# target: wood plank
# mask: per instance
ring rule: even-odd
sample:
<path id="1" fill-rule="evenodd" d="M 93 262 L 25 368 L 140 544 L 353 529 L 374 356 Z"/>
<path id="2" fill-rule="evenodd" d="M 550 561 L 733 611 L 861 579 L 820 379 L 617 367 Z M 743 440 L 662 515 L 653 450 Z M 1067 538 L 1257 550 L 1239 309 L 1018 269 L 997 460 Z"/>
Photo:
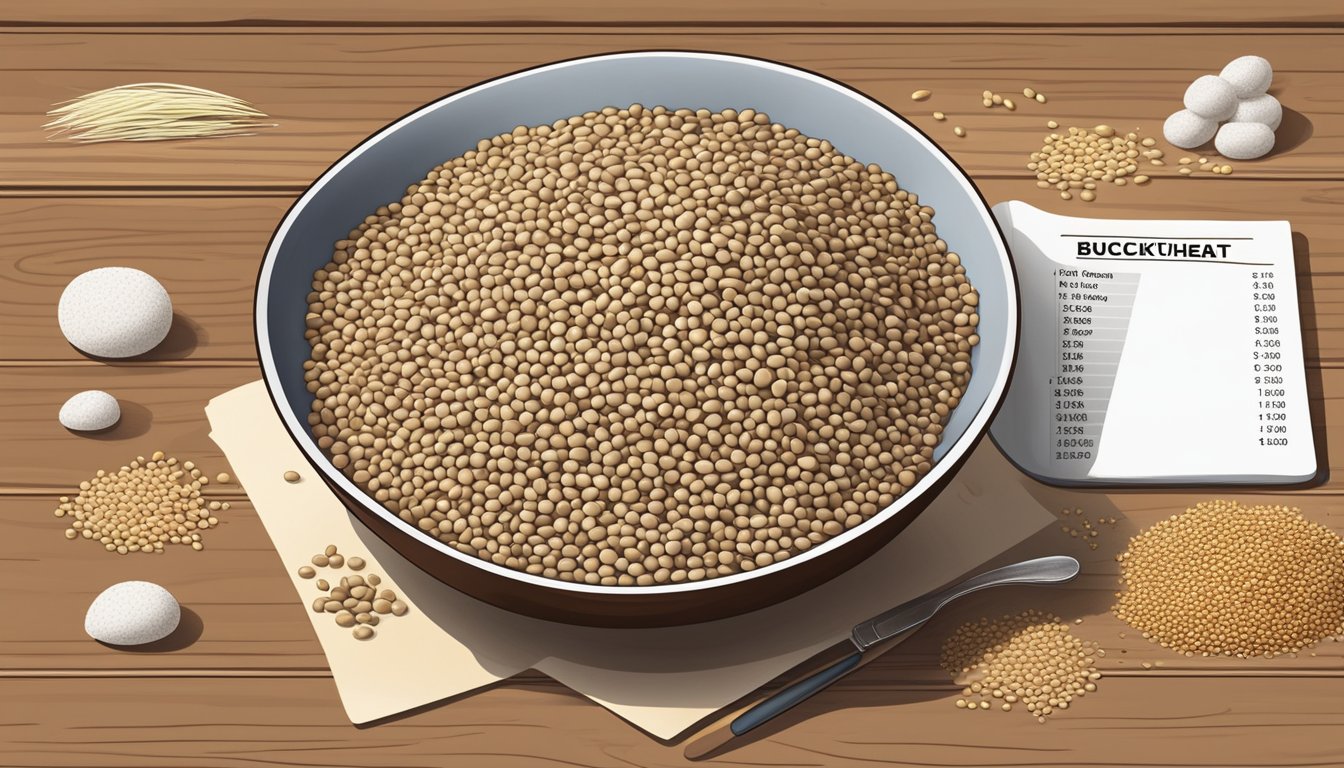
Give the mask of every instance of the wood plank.
<path id="1" fill-rule="evenodd" d="M 36 366 L 0 368 L 0 389 L 6 399 L 0 406 L 0 423 L 5 425 L 5 440 L 0 443 L 0 486 L 63 494 L 100 469 L 115 469 L 137 457 L 161 450 L 184 461 L 193 460 L 212 477 L 228 468 L 220 451 L 208 437 L 209 428 L 202 409 L 213 396 L 261 377 L 259 371 L 250 367 L 200 365 L 189 367 L 102 364 L 71 367 Z M 102 389 L 119 398 L 123 418 L 111 431 L 90 435 L 75 435 L 60 425 L 56 414 L 67 397 L 87 389 Z"/>
<path id="2" fill-rule="evenodd" d="M 60 295 L 71 279 L 90 269 L 111 266 L 135 267 L 154 275 L 169 292 L 174 304 L 175 324 L 165 342 L 142 359 L 159 361 L 182 359 L 256 359 L 251 316 L 256 274 L 271 233 L 291 203 L 287 198 L 199 199 L 158 198 L 108 199 L 74 197 L 61 199 L 0 199 L 0 215 L 10 222 L 11 245 L 0 265 L 0 278 L 10 287 L 0 311 L 0 322 L 8 329 L 0 355 L 9 359 L 84 360 L 83 355 L 64 340 L 55 316 Z"/>
<path id="3" fill-rule="evenodd" d="M 675 5 L 617 2 L 613 0 L 576 0 L 560 5 L 544 0 L 509 0 L 487 4 L 435 2 L 412 0 L 383 7 L 353 0 L 330 0 L 319 5 L 296 2 L 240 2 L 218 5 L 153 0 L 132 6 L 77 0 L 59 0 L 38 6 L 18 5 L 6 9 L 1 24 L 215 24 L 248 25 L 285 24 L 330 25 L 431 24 L 451 27 L 524 24 L 681 25 L 795 25 L 812 27 L 839 24 L 908 26 L 929 25 L 1016 25 L 1036 23 L 1104 25 L 1255 24 L 1273 26 L 1339 24 L 1344 18 L 1339 10 L 1310 0 L 1296 0 L 1271 6 L 1251 0 L 1221 3 L 1175 4 L 1149 0 L 1128 3 L 1124 6 L 1062 6 L 1041 0 L 1006 6 L 992 0 L 962 0 L 922 5 L 903 5 L 873 0 L 849 0 L 821 5 L 803 0 L 768 2 L 757 0 L 727 4 L 710 0 L 683 0 Z"/>
<path id="4" fill-rule="evenodd" d="M 65 521 L 54 518 L 55 494 L 0 497 L 0 536 L 9 554 L 0 558 L 0 581 L 22 585 L 30 607 L 21 622 L 0 623 L 0 658 L 7 660 L 0 677 L 37 674 L 61 676 L 91 671 L 129 675 L 237 676 L 267 672 L 326 675 L 326 662 L 285 573 L 301 564 L 280 562 L 250 502 L 234 498 L 229 510 L 218 513 L 221 525 L 203 534 L 204 551 L 173 548 L 161 555 L 114 555 L 87 541 L 64 539 Z M 1325 642 L 1297 657 L 1248 660 L 1182 657 L 1144 640 L 1110 613 L 1118 572 L 1115 557 L 1134 533 L 1199 501 L 1229 495 L 1249 504 L 1284 504 L 1302 507 L 1307 516 L 1344 534 L 1344 507 L 1338 495 L 1308 497 L 1267 493 L 1232 493 L 1212 490 L 1154 494 L 1082 492 L 1028 484 L 1033 494 L 1046 509 L 1082 508 L 1100 532 L 1096 551 L 1053 525 L 996 559 L 995 565 L 1050 554 L 1071 554 L 1084 564 L 1083 576 L 1067 586 L 1050 589 L 1002 589 L 968 597 L 946 610 L 916 637 L 870 666 L 871 671 L 844 684 L 856 688 L 947 683 L 937 664 L 941 643 L 961 622 L 1033 608 L 1052 610 L 1067 620 L 1083 619 L 1074 631 L 1108 651 L 1099 666 L 1107 673 L 1202 674 L 1344 674 L 1344 643 Z M 191 612 L 182 633 L 165 643 L 166 653 L 125 652 L 98 645 L 83 635 L 80 621 L 91 599 L 107 585 L 130 579 L 145 579 L 167 586 Z M 1111 516 L 1120 521 L 1112 527 L 1098 521 Z M 1144 670 L 1143 662 L 1164 666 Z"/>
<path id="5" fill-rule="evenodd" d="M 0 560 L 0 572 L 21 579 L 38 609 L 32 612 L 31 621 L 6 623 L 0 630 L 0 654 L 5 669 L 89 669 L 125 671 L 211 669 L 239 675 L 258 670 L 314 671 L 326 674 L 326 660 L 285 574 L 287 565 L 281 562 L 251 506 L 244 500 L 231 501 L 229 510 L 216 513 L 221 525 L 202 533 L 203 551 L 173 545 L 160 555 L 108 553 L 96 542 L 63 538 L 68 522 L 54 517 L 55 494 L 0 500 L 0 530 L 7 544 Z M 159 645 L 165 652 L 152 653 L 115 650 L 92 641 L 83 632 L 83 616 L 93 598 L 111 584 L 133 579 L 150 581 L 167 586 L 187 610 L 180 632 Z M 213 473 L 219 463 L 205 464 Z"/>
<path id="6" fill-rule="evenodd" d="M 165 344 L 141 359 L 153 361 L 250 361 L 256 359 L 252 327 L 252 302 L 256 272 L 271 233 L 291 204 L 287 197 L 192 198 L 162 197 L 109 198 L 67 196 L 52 198 L 0 198 L 0 217 L 9 223 L 6 258 L 0 261 L 0 280 L 14 287 L 0 306 L 0 324 L 10 330 L 0 342 L 0 358 L 11 360 L 73 361 L 86 359 L 63 340 L 53 312 L 65 284 L 83 271 L 102 266 L 132 266 L 153 274 L 166 286 L 175 303 L 178 324 Z M 1344 200 L 1344 184 L 1325 182 L 1269 182 L 1212 176 L 1156 180 L 1147 187 L 1106 188 L 1094 204 L 1063 200 L 1025 179 L 982 179 L 977 182 L 990 202 L 1017 198 L 1060 214 L 1131 218 L 1287 218 L 1300 236 L 1296 243 L 1306 359 L 1313 364 L 1344 365 L 1344 222 L 1337 213 Z"/>
<path id="7" fill-rule="evenodd" d="M 0 680 L 0 742 L 6 743 L 4 764 L 31 766 L 231 767 L 253 765 L 444 767 L 587 766 L 606 768 L 695 765 L 681 759 L 681 746 L 656 742 L 574 695 L 530 686 L 504 686 L 376 727 L 354 728 L 343 719 L 331 681 L 304 679 L 134 679 Z M 1021 711 L 975 713 L 973 721 L 951 705 L 956 693 L 946 687 L 825 691 L 797 708 L 712 764 L 725 766 L 934 765 L 1031 766 L 1330 766 L 1344 761 L 1344 702 L 1333 679 L 1103 679 L 1098 690 L 1041 726 Z"/>
<path id="8" fill-rule="evenodd" d="M 302 188 L 363 137 L 416 107 L 469 84 L 545 62 L 614 50 L 661 48 L 707 49 L 788 60 L 852 85 L 914 118 L 976 175 L 1022 175 L 1024 157 L 1039 146 L 1045 120 L 1052 118 L 1063 124 L 1139 126 L 1155 136 L 1193 77 L 1221 66 L 1230 51 L 1256 50 L 1276 64 L 1276 91 L 1293 111 L 1280 132 L 1281 150 L 1257 162 L 1236 163 L 1236 177 L 1344 179 L 1344 73 L 1321 52 L 1339 48 L 1340 36 L 1334 33 L 1251 32 L 1178 28 L 1151 33 L 1034 29 L 1002 33 L 950 30 L 922 33 L 858 29 L 808 33 L 690 28 L 667 31 L 605 27 L 589 29 L 429 34 L 413 29 L 317 34 L 279 29 L 268 33 L 230 29 L 188 35 L 116 30 L 87 35 L 47 30 L 4 33 L 0 76 L 12 84 L 0 123 L 0 161 L 6 190 L 124 187 L 161 190 L 164 186 L 242 190 Z M 280 124 L 255 136 L 198 141 L 78 145 L 47 142 L 41 126 L 51 103 L 116 84 L 170 78 L 248 98 Z M 1049 95 L 1048 105 L 1025 104 L 1015 112 L 983 109 L 979 95 L 986 88 L 1012 94 L 1029 85 Z M 916 88 L 932 89 L 933 99 L 914 105 L 908 96 Z M 969 134 L 961 140 L 951 135 L 952 123 L 963 124 Z M 598 99 L 575 104 L 574 112 L 605 105 Z M 934 124 L 932 110 L 947 112 L 948 122 Z"/>

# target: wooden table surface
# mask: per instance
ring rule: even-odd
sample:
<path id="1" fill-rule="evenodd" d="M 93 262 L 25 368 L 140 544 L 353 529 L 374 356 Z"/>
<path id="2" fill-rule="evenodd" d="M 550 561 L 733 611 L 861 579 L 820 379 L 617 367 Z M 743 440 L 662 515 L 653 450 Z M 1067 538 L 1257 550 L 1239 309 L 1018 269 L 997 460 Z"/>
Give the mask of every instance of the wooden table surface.
<path id="1" fill-rule="evenodd" d="M 197 462 L 212 474 L 226 469 L 201 410 L 215 394 L 259 377 L 249 320 L 255 271 L 270 233 L 295 196 L 345 150 L 411 108 L 477 81 L 547 61 L 616 50 L 689 47 L 785 60 L 851 84 L 902 112 L 947 148 L 993 201 L 1017 198 L 1056 212 L 1112 217 L 1287 218 L 1294 228 L 1308 376 L 1319 448 L 1329 474 L 1311 488 L 1230 494 L 1249 502 L 1299 505 L 1309 517 L 1344 531 L 1344 233 L 1344 7 L 1318 0 L 1189 4 L 1142 0 L 1116 4 L 978 0 L 935 3 L 777 1 L 758 7 L 708 0 L 661 4 L 512 0 L 481 3 L 248 0 L 230 3 L 50 1 L 0 8 L 0 287 L 0 572 L 6 621 L 0 623 L 0 766 L 681 766 L 681 745 L 661 743 L 535 673 L 374 727 L 353 728 L 343 715 L 324 658 L 256 515 L 236 485 L 208 489 L 233 505 L 203 551 L 120 557 L 63 538 L 53 501 L 92 473 L 158 449 Z M 1094 552 L 1056 529 L 1044 531 L 1012 554 L 1070 552 L 1086 563 L 1079 581 L 1052 594 L 1003 592 L 968 599 L 912 641 L 802 706 L 716 762 L 725 765 L 1267 766 L 1344 764 L 1344 648 L 1332 641 L 1297 657 L 1253 661 L 1185 659 L 1150 645 L 1109 615 L 1116 584 L 1115 556 L 1131 533 L 1220 491 L 1080 492 L 1032 486 L 1041 504 L 1121 518 Z M 1152 169 L 1148 187 L 1104 188 L 1096 203 L 1066 202 L 1035 186 L 1023 166 L 1053 118 L 1066 126 L 1105 123 L 1155 136 L 1190 80 L 1245 52 L 1267 56 L 1276 66 L 1274 91 L 1290 110 L 1274 154 L 1222 176 L 1177 177 L 1175 163 Z M 1032 604 L 1084 622 L 1074 630 L 1106 649 L 1100 690 L 1042 726 L 1021 712 L 967 715 L 952 706 L 958 692 L 937 668 L 938 643 L 960 621 Z M 46 142 L 41 126 L 50 103 L 116 84 L 152 80 L 184 82 L 248 98 L 280 125 L 253 137 L 191 142 L 81 146 Z M 61 340 L 54 311 L 62 286 L 83 270 L 108 265 L 136 266 L 157 276 L 172 294 L 179 317 L 167 342 L 142 360 L 109 364 L 86 359 Z M 168 584 L 191 612 L 185 633 L 160 653 L 118 652 L 92 642 L 81 633 L 84 609 L 102 587 L 132 577 Z M 71 436 L 54 418 L 67 395 L 92 387 L 120 396 L 126 414 L 116 431 L 94 438 Z M 979 107 L 982 89 L 1018 94 L 1025 85 L 1050 95 L 1011 112 Z M 935 92 L 924 104 L 909 101 L 917 87 Z M 1181 329 L 1174 339 L 1194 343 L 1199 329 Z"/>

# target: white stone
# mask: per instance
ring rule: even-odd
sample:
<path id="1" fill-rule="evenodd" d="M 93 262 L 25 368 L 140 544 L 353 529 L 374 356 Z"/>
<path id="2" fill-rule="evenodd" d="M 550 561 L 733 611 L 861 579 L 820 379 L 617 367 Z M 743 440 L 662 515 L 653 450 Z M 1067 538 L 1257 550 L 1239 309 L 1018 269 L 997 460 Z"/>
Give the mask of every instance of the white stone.
<path id="1" fill-rule="evenodd" d="M 1215 146 L 1218 152 L 1225 157 L 1236 160 L 1248 160 L 1258 158 L 1268 153 L 1274 147 L 1275 135 L 1272 129 L 1262 123 L 1240 122 L 1228 122 L 1220 128 L 1215 138 Z"/>
<path id="2" fill-rule="evenodd" d="M 1203 145 L 1213 138 L 1218 128 L 1218 123 L 1185 108 L 1169 116 L 1163 127 L 1163 134 L 1167 141 L 1179 148 L 1190 149 Z"/>
<path id="3" fill-rule="evenodd" d="M 157 584 L 141 581 L 128 581 L 113 585 L 100 594 L 92 603 L 85 617 L 85 632 L 95 640 L 114 645 L 139 645 L 154 642 L 170 635 L 176 628 L 180 620 L 181 610 L 177 601 L 167 590 Z"/>
<path id="4" fill-rule="evenodd" d="M 1246 122 L 1263 124 L 1276 131 L 1282 120 L 1282 108 L 1280 103 L 1274 96 L 1267 94 L 1260 95 L 1239 100 L 1237 109 L 1229 122 Z"/>
<path id="5" fill-rule="evenodd" d="M 1227 120 L 1235 111 L 1237 103 L 1237 95 L 1231 84 L 1217 76 L 1205 75 L 1196 79 L 1188 88 L 1184 96 L 1184 107 L 1203 117 L 1217 121 Z"/>
<path id="6" fill-rule="evenodd" d="M 68 284 L 59 300 L 58 317 L 61 331 L 71 344 L 88 354 L 108 358 L 122 358 L 140 355 L 154 348 L 166 337 L 172 323 L 172 304 L 167 292 L 157 280 L 141 270 L 121 267 L 98 268 L 81 274 Z"/>
<path id="7" fill-rule="evenodd" d="M 1224 67 L 1219 76 L 1231 85 L 1238 98 L 1245 99 L 1265 93 L 1271 84 L 1273 72 L 1270 62 L 1260 56 L 1248 55 L 1233 60 Z"/>
<path id="8" fill-rule="evenodd" d="M 68 429 L 78 431 L 95 431 L 109 428 L 116 424 L 120 417 L 120 408 L 117 399 L 108 393 L 97 390 L 89 390 L 77 394 L 69 398 L 61 408 L 59 414 L 59 422 Z"/>

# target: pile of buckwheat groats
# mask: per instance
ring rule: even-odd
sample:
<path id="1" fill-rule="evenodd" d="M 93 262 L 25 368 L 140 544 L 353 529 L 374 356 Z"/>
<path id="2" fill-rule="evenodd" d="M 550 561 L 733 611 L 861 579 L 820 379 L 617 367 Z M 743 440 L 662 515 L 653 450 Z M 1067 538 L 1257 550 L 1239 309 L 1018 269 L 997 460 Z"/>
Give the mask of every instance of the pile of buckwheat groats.
<path id="1" fill-rule="evenodd" d="M 398 202 L 379 209 L 337 246 L 331 262 L 315 272 L 307 319 L 312 358 L 306 365 L 314 434 L 335 465 L 396 515 L 463 552 L 538 576 L 601 585 L 646 585 L 706 579 L 768 566 L 858 526 L 909 489 L 933 466 L 933 452 L 970 379 L 980 301 L 956 255 L 937 234 L 932 211 L 886 172 L 753 111 L 632 107 L 597 111 L 484 139 L 476 148 L 433 169 Z"/>

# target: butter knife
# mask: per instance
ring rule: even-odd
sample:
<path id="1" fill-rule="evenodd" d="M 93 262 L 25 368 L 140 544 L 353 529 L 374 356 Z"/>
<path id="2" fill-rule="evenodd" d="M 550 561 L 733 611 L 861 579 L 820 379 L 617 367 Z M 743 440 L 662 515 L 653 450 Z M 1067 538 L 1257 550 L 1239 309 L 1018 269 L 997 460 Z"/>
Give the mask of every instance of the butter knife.
<path id="1" fill-rule="evenodd" d="M 853 627 L 850 638 L 821 652 L 804 666 L 820 669 L 756 703 L 732 712 L 686 746 L 684 756 L 693 760 L 705 757 L 819 692 L 911 636 L 948 603 L 970 593 L 995 586 L 1019 584 L 1059 584 L 1069 582 L 1078 575 L 1081 566 L 1075 558 L 1067 556 L 1049 556 L 1021 562 L 988 571 L 905 603 Z"/>

